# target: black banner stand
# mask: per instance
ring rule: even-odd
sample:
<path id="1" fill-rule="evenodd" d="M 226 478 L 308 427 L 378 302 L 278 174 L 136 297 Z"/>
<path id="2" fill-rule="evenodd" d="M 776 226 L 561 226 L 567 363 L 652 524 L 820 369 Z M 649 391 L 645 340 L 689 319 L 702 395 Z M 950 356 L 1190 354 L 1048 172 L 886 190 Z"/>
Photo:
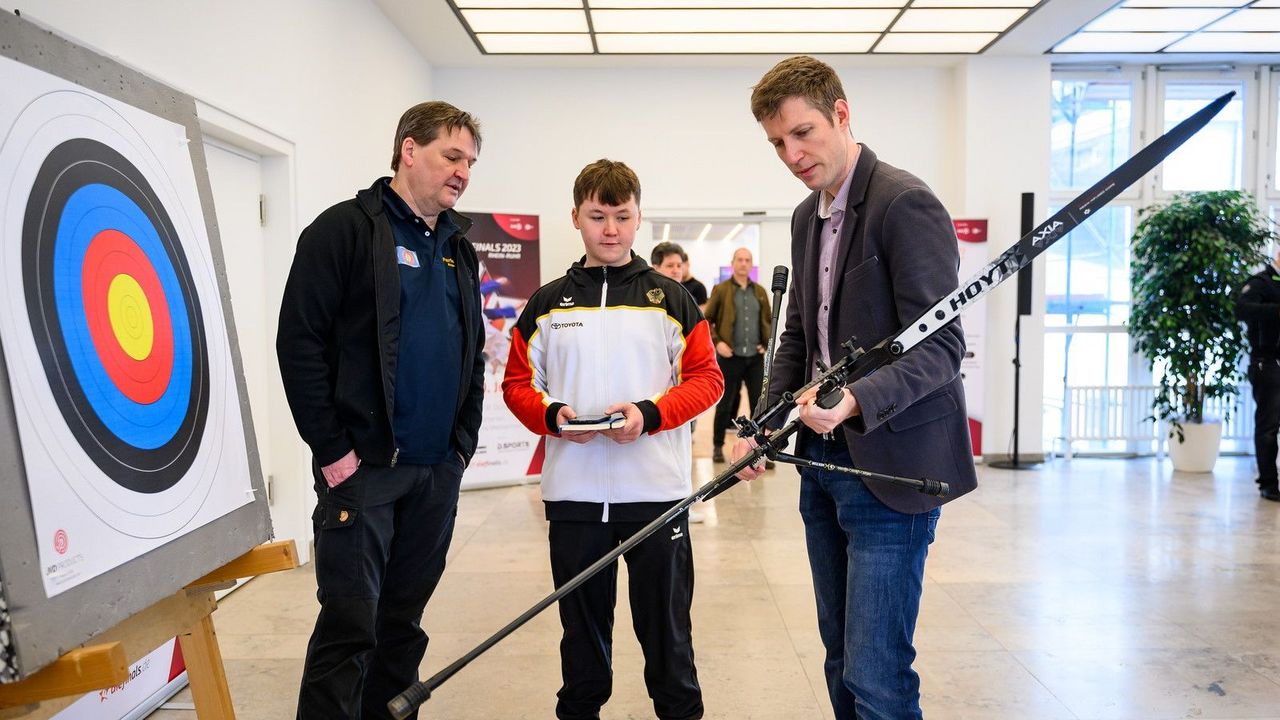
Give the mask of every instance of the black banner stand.
<path id="1" fill-rule="evenodd" d="M 1018 272 L 1017 285 L 1017 314 L 1015 320 L 1015 356 L 1013 360 L 1014 372 L 1014 393 L 1012 455 L 1009 460 L 992 461 L 985 464 L 995 468 L 1020 470 L 1038 468 L 1040 461 L 1025 461 L 1020 458 L 1019 451 L 1020 383 L 1020 350 L 1021 340 L 1020 325 L 1022 316 L 1031 314 L 1032 266 L 1029 264 Z M 1024 236 L 1032 230 L 1034 221 L 1034 193 L 1021 193 L 1021 231 Z"/>

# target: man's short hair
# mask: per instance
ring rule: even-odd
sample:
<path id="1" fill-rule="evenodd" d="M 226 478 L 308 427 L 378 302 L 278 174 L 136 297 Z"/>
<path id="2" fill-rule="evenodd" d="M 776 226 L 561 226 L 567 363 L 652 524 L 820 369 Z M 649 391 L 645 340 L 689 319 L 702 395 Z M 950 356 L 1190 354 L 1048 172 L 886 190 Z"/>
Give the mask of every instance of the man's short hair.
<path id="1" fill-rule="evenodd" d="M 605 159 L 600 159 L 584 167 L 575 181 L 573 190 L 574 206 L 580 208 L 583 202 L 593 197 L 602 204 L 608 206 L 620 206 L 633 197 L 638 206 L 640 201 L 641 191 L 639 180 L 635 172 L 624 163 Z"/>
<path id="2" fill-rule="evenodd" d="M 840 79 L 831 66 L 810 56 L 802 55 L 788 58 L 778 63 L 762 77 L 758 84 L 754 86 L 751 98 L 751 111 L 758 122 L 777 115 L 785 101 L 792 97 L 800 97 L 806 100 L 810 106 L 822 112 L 829 118 L 835 114 L 835 101 L 846 98 Z"/>
<path id="3" fill-rule="evenodd" d="M 468 130 L 474 139 L 478 154 L 481 144 L 481 136 L 479 122 L 474 116 L 444 101 L 428 101 L 416 105 L 405 111 L 398 123 L 391 165 L 393 172 L 398 171 L 403 143 L 406 138 L 412 138 L 418 145 L 425 145 L 435 140 L 443 129 L 449 131 L 464 129 Z"/>
<path id="4" fill-rule="evenodd" d="M 656 267 L 662 264 L 667 256 L 672 255 L 677 255 L 681 257 L 682 262 L 687 262 L 687 256 L 683 249 L 679 244 L 671 242 L 660 242 L 653 248 L 650 258 L 651 265 Z"/>

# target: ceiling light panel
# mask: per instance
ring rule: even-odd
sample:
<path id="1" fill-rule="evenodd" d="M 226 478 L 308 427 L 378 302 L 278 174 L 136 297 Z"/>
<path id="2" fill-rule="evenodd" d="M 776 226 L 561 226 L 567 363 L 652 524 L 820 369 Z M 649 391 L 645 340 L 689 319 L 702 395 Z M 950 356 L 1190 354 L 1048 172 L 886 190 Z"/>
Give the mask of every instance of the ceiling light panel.
<path id="1" fill-rule="evenodd" d="M 1228 31 L 1247 32 L 1268 31 L 1275 32 L 1280 31 L 1280 8 L 1272 9 L 1261 9 L 1249 8 L 1233 13 L 1204 29 L 1209 32 Z"/>
<path id="2" fill-rule="evenodd" d="M 984 31 L 999 32 L 1006 29 L 1027 11 L 1020 9 L 917 9 L 913 7 L 905 11 L 892 28 L 890 32 L 980 32 Z"/>
<path id="3" fill-rule="evenodd" d="M 916 0 L 910 4 L 912 8 L 1030 8 L 1038 4 L 1041 0 Z"/>
<path id="4" fill-rule="evenodd" d="M 1087 32 L 1157 32 L 1176 31 L 1191 32 L 1209 24 L 1231 12 L 1229 8 L 1127 8 L 1121 7 L 1104 14 L 1090 23 L 1083 30 Z"/>
<path id="5" fill-rule="evenodd" d="M 1280 32 L 1200 32 L 1170 46 L 1166 52 L 1213 53 L 1244 52 L 1275 53 L 1280 52 Z"/>
<path id="6" fill-rule="evenodd" d="M 603 34 L 596 35 L 600 53 L 637 54 L 702 54 L 709 53 L 732 54 L 813 52 L 818 53 L 866 53 L 880 35 L 876 33 L 693 33 L 671 34 Z"/>
<path id="7" fill-rule="evenodd" d="M 523 8 L 580 9 L 584 6 L 581 0 L 455 0 L 456 6 L 461 9 L 478 8 L 512 8 L 519 9 Z"/>
<path id="8" fill-rule="evenodd" d="M 477 39 L 485 51 L 492 54 L 575 54 L 590 53 L 594 51 L 590 34 L 557 34 L 501 33 L 499 34 L 476 34 Z"/>
<path id="9" fill-rule="evenodd" d="M 1211 7 L 1234 8 L 1242 7 L 1249 4 L 1248 0 L 1126 0 L 1121 7 L 1136 8 L 1200 8 Z"/>
<path id="10" fill-rule="evenodd" d="M 927 54 L 952 53 L 977 53 L 997 37 L 999 33 L 919 33 L 891 32 L 886 34 L 875 48 L 875 53 Z"/>
<path id="11" fill-rule="evenodd" d="M 726 32 L 882 32 L 898 14 L 898 10 L 772 9 L 705 10 L 606 10 L 592 9 L 591 14 L 592 26 L 597 33 Z"/>
<path id="12" fill-rule="evenodd" d="M 907 0 L 802 0 L 798 3 L 787 0 L 589 0 L 589 4 L 592 9 L 683 9 L 786 8 L 793 5 L 805 8 L 901 8 L 907 4 Z"/>
<path id="13" fill-rule="evenodd" d="M 980 53 L 1030 12 L 1047 0 L 448 0 L 480 51 L 493 54 L 608 53 L 700 54 L 779 53 L 841 54 L 878 53 Z"/>
<path id="14" fill-rule="evenodd" d="M 1185 37 L 1186 33 L 1178 32 L 1119 33 L 1109 32 L 1080 32 L 1066 39 L 1053 48 L 1054 53 L 1152 53 L 1160 51 L 1164 47 Z"/>
<path id="15" fill-rule="evenodd" d="M 585 13 L 581 10 L 534 10 L 483 9 L 479 10 L 462 10 L 463 16 L 476 34 L 512 32 L 523 33 L 587 33 L 588 27 Z"/>

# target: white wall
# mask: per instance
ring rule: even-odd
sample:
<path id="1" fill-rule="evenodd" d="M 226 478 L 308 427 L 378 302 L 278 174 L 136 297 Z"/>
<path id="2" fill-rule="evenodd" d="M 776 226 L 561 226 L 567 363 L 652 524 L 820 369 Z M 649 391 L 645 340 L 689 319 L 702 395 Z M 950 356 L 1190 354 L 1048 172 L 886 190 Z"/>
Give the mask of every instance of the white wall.
<path id="1" fill-rule="evenodd" d="M 1048 58 L 971 58 L 957 67 L 957 112 L 964 122 L 957 126 L 962 180 L 960 200 L 950 207 L 954 216 L 989 219 L 988 252 L 993 258 L 1020 238 L 1020 196 L 1024 191 L 1036 194 L 1035 224 L 1047 218 L 1048 201 L 1051 69 Z M 1016 282 L 1013 278 L 987 296 L 987 308 L 983 444 L 984 456 L 1008 456 L 1013 422 L 1014 321 L 1016 313 Z M 1021 319 L 1021 391 L 1019 401 L 1019 459 L 1042 454 L 1044 283 L 1043 259 L 1034 264 L 1032 315 Z"/>
<path id="2" fill-rule="evenodd" d="M 486 210 L 508 209 L 535 212 L 543 217 L 542 263 L 544 280 L 557 276 L 582 254 L 581 241 L 569 222 L 573 179 L 584 165 L 603 156 L 626 162 L 637 171 L 643 188 L 642 211 L 651 214 L 682 210 L 774 210 L 786 215 L 808 193 L 802 184 L 784 169 L 749 110 L 750 91 L 770 64 L 762 59 L 759 68 L 609 69 L 436 69 L 433 86 L 439 96 L 479 116 L 485 143 L 462 207 Z M 854 134 L 892 163 L 907 167 L 935 187 L 945 200 L 956 197 L 955 154 L 949 129 L 954 121 L 946 109 L 954 106 L 952 71 L 927 67 L 896 70 L 875 69 L 843 72 L 842 76 L 852 101 Z M 758 264 L 766 269 L 789 262 L 785 223 L 780 236 L 766 227 Z"/>
<path id="3" fill-rule="evenodd" d="M 328 205 L 348 197 L 380 174 L 388 174 L 396 121 L 404 109 L 431 96 L 431 68 L 370 0 L 183 0 L 179 3 L 161 0 L 0 0 L 0 8 L 21 10 L 24 17 L 115 58 L 173 86 L 296 144 L 297 216 L 304 225 Z"/>

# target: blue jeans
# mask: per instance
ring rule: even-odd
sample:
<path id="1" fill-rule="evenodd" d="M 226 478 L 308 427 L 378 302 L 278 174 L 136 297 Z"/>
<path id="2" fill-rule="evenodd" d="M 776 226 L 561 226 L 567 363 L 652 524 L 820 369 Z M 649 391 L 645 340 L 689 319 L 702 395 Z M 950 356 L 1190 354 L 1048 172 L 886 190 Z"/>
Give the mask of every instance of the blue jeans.
<path id="1" fill-rule="evenodd" d="M 919 677 L 911 666 L 915 656 L 913 636 L 918 614 L 925 561 L 939 515 L 939 509 L 913 516 L 890 509 L 874 496 L 858 476 L 802 468 L 799 508 L 805 525 L 807 546 L 816 597 L 819 630 L 826 652 L 824 670 L 836 720 L 905 720 L 922 718 L 919 702 Z M 805 431 L 800 454 L 808 459 L 847 466 L 854 465 L 842 437 L 829 441 Z"/>

